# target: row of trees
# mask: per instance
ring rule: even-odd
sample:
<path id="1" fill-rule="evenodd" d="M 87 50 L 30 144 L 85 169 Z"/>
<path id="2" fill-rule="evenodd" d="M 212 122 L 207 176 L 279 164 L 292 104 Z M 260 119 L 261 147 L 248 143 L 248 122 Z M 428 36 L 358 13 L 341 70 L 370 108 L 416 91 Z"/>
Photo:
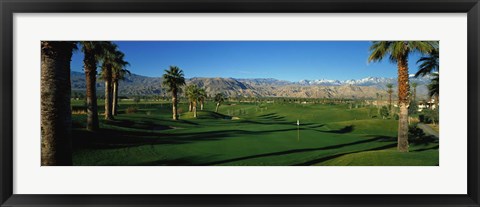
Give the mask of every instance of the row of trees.
<path id="1" fill-rule="evenodd" d="M 193 112 L 193 117 L 197 117 L 197 104 L 200 103 L 200 110 L 204 110 L 203 109 L 204 102 L 207 96 L 205 89 L 201 88 L 194 84 L 191 84 L 186 87 L 186 95 L 189 101 L 189 112 Z"/>
<path id="2" fill-rule="evenodd" d="M 71 165 L 71 143 L 70 139 L 71 127 L 71 100 L 70 63 L 73 52 L 80 47 L 84 55 L 83 63 L 86 80 L 87 124 L 87 130 L 96 130 L 99 128 L 97 99 L 96 92 L 97 68 L 100 64 L 101 72 L 100 77 L 105 83 L 105 119 L 113 119 L 113 116 L 117 114 L 118 106 L 118 81 L 122 79 L 130 72 L 124 68 L 130 64 L 124 60 L 125 56 L 118 48 L 117 44 L 107 41 L 82 41 L 78 42 L 70 41 L 41 41 L 41 111 L 42 157 L 41 159 L 42 165 Z"/>
<path id="3" fill-rule="evenodd" d="M 370 55 L 368 59 L 369 62 L 378 62 L 382 60 L 386 57 L 393 63 L 397 63 L 398 77 L 398 103 L 400 111 L 399 116 L 397 146 L 398 151 L 404 152 L 408 152 L 409 145 L 408 144 L 408 110 L 410 102 L 409 94 L 410 90 L 408 66 L 408 58 L 411 53 L 418 52 L 427 56 L 418 60 L 423 63 L 420 66 L 419 75 L 424 74 L 424 75 L 436 70 L 430 66 L 424 68 L 430 68 L 423 70 L 424 59 L 429 59 L 437 53 L 437 64 L 438 62 L 438 41 L 373 41 L 370 50 Z M 436 69 L 438 72 L 438 65 Z"/>
<path id="4" fill-rule="evenodd" d="M 86 93 L 87 115 L 87 124 L 86 126 L 87 130 L 94 131 L 99 128 L 97 98 L 96 91 L 97 69 L 98 65 L 101 64 L 101 70 L 100 77 L 105 83 L 105 120 L 111 120 L 118 112 L 118 94 L 119 80 L 124 79 L 126 75 L 131 73 L 125 68 L 130 64 L 125 59 L 125 54 L 121 52 L 116 44 L 108 41 L 83 41 L 78 43 L 82 46 L 82 51 L 84 54 L 84 70 L 86 78 Z"/>

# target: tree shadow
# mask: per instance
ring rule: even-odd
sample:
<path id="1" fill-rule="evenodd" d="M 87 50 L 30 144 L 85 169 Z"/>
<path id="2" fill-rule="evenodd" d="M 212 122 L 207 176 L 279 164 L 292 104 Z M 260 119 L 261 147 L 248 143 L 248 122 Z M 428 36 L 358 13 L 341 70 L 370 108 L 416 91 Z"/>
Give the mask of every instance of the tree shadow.
<path id="1" fill-rule="evenodd" d="M 387 145 L 369 149 L 365 150 L 361 150 L 350 152 L 337 154 L 328 156 L 313 160 L 301 163 L 295 164 L 292 166 L 308 166 L 319 163 L 323 162 L 336 158 L 346 155 L 351 154 L 362 152 L 373 151 L 386 149 L 391 148 L 397 146 L 397 143 L 393 143 Z"/>
<path id="2" fill-rule="evenodd" d="M 94 149 L 112 149 L 132 147 L 146 145 L 169 144 L 184 144 L 202 141 L 213 141 L 227 138 L 231 136 L 232 131 L 227 130 L 215 132 L 185 133 L 172 135 L 172 134 L 150 132 L 134 131 L 130 131 L 127 133 L 109 129 L 99 129 L 98 131 L 92 132 L 84 130 L 73 130 L 72 137 L 72 142 L 74 149 L 83 149 L 87 148 Z"/>
<path id="3" fill-rule="evenodd" d="M 348 146 L 356 145 L 365 143 L 374 142 L 384 138 L 385 137 L 376 137 L 370 139 L 362 140 L 349 143 L 335 145 L 323 147 L 316 148 L 312 148 L 296 149 L 278 152 L 260 154 L 256 155 L 247 156 L 236 158 L 212 162 L 201 164 L 199 164 L 203 166 L 206 165 L 217 165 L 232 162 L 251 159 L 264 157 L 282 155 L 297 153 L 309 152 L 314 151 L 323 150 L 327 150 L 336 149 Z"/>
<path id="4" fill-rule="evenodd" d="M 155 161 L 141 163 L 133 165 L 130 166 L 188 166 L 192 164 L 193 162 L 194 157 L 181 157 L 183 158 L 169 159 L 163 159 Z"/>
<path id="5" fill-rule="evenodd" d="M 177 133 L 173 134 L 169 133 L 164 133 L 161 131 L 143 131 L 133 130 L 129 132 L 103 128 L 94 132 L 81 129 L 73 129 L 72 140 L 74 149 L 90 148 L 93 149 L 107 149 L 120 148 L 133 147 L 145 145 L 170 144 L 185 144 L 195 142 L 212 141 L 216 141 L 242 135 L 256 135 L 266 133 L 288 131 L 292 131 L 297 129 L 292 127 L 293 128 L 284 129 L 260 131 L 234 130 L 225 130 L 201 132 Z"/>
<path id="6" fill-rule="evenodd" d="M 354 125 L 349 125 L 337 130 L 322 131 L 320 132 L 331 133 L 343 134 L 352 132 L 354 129 Z"/>
<path id="7" fill-rule="evenodd" d="M 424 151 L 431 150 L 439 149 L 439 145 L 437 145 L 432 147 L 419 149 L 415 150 L 410 151 L 412 152 L 420 152 Z"/>
<path id="8" fill-rule="evenodd" d="M 433 135 L 429 135 L 425 134 L 423 130 L 414 125 L 415 126 L 409 126 L 409 130 L 408 139 L 409 143 L 413 144 L 414 145 L 427 145 L 431 143 L 438 143 L 439 140 L 438 137 L 437 137 Z"/>
<path id="9" fill-rule="evenodd" d="M 146 145 L 169 144 L 185 144 L 194 142 L 209 141 L 214 141 L 239 136 L 248 135 L 246 136 L 257 135 L 255 136 L 276 132 L 285 132 L 297 130 L 297 127 L 291 123 L 287 124 L 292 127 L 282 129 L 262 130 L 254 131 L 256 130 L 223 130 L 200 132 L 178 133 L 174 133 L 163 131 L 169 129 L 173 129 L 172 127 L 155 124 L 160 119 L 150 118 L 146 117 L 140 121 L 136 121 L 120 119 L 105 122 L 110 125 L 124 128 L 129 131 L 103 128 L 93 132 L 82 129 L 74 129 L 72 135 L 74 149 L 88 148 L 93 149 L 110 149 L 132 147 Z M 323 132 L 315 129 L 325 125 L 319 124 L 308 123 L 302 125 L 301 129 L 313 130 Z"/>
<path id="10" fill-rule="evenodd" d="M 148 120 L 134 121 L 121 119 L 115 119 L 117 120 L 112 120 L 106 121 L 107 124 L 119 127 L 146 130 L 164 130 L 173 129 L 173 128 L 168 126 L 156 124 L 154 123 L 156 122 Z"/>

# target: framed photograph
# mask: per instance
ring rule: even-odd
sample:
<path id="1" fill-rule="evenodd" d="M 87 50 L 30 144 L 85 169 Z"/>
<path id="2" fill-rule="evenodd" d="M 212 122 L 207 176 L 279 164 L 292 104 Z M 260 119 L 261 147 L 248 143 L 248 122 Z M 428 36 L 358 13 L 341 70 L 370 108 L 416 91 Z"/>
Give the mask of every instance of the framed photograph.
<path id="1" fill-rule="evenodd" d="M 359 0 L 323 1 L 240 0 L 228 1 L 193 0 L 181 1 L 156 0 L 137 2 L 129 0 L 97 1 L 1 1 L 1 47 L 1 151 L 0 206 L 271 206 L 368 206 L 372 205 L 401 206 L 479 206 L 478 82 L 479 58 L 479 1 L 425 0 L 404 2 Z"/>

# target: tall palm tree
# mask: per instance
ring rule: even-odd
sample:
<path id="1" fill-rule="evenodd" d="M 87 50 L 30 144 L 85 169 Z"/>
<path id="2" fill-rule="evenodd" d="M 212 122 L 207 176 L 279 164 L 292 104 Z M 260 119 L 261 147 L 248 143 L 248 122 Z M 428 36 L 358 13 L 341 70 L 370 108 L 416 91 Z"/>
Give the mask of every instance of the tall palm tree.
<path id="1" fill-rule="evenodd" d="M 388 95 L 389 93 L 389 108 L 391 111 L 392 107 L 392 98 L 393 88 L 393 84 L 389 83 L 390 84 L 386 84 L 387 90 Z"/>
<path id="2" fill-rule="evenodd" d="M 167 91 L 172 93 L 172 115 L 173 120 L 178 120 L 177 106 L 178 102 L 177 97 L 178 97 L 178 93 L 181 93 L 181 86 L 185 85 L 185 81 L 184 74 L 182 70 L 176 66 L 170 66 L 169 70 L 165 70 L 165 74 L 163 74 L 163 82 L 162 84 L 167 87 Z"/>
<path id="3" fill-rule="evenodd" d="M 217 93 L 214 98 L 214 99 L 216 103 L 216 108 L 215 112 L 218 112 L 219 107 L 221 104 L 222 103 L 225 101 L 225 98 L 223 94 L 221 93 Z"/>
<path id="4" fill-rule="evenodd" d="M 397 63 L 398 75 L 398 100 L 400 111 L 399 115 L 398 140 L 397 149 L 402 152 L 408 152 L 408 117 L 409 97 L 408 98 L 409 89 L 408 57 L 410 53 L 417 52 L 425 54 L 431 52 L 435 49 L 438 42 L 418 41 L 373 41 L 370 50 L 371 53 L 368 59 L 369 62 L 376 62 L 381 61 L 384 57 L 388 56 L 390 61 L 393 63 Z"/>
<path id="5" fill-rule="evenodd" d="M 112 96 L 113 94 L 112 103 L 112 115 L 115 116 L 117 115 L 118 105 L 118 90 L 119 80 L 124 80 L 126 75 L 129 74 L 130 76 L 130 71 L 125 68 L 125 67 L 129 65 L 129 63 L 123 59 L 125 55 L 121 52 L 117 51 L 117 55 L 114 62 L 112 69 L 112 81 L 113 89 Z"/>
<path id="6" fill-rule="evenodd" d="M 204 103 L 207 97 L 207 94 L 205 89 L 204 88 L 200 88 L 199 91 L 199 98 L 200 106 L 200 110 L 203 111 Z"/>
<path id="7" fill-rule="evenodd" d="M 105 120 L 111 120 L 113 119 L 113 115 L 112 111 L 113 107 L 113 93 L 112 78 L 113 68 L 115 64 L 115 62 L 117 58 L 120 54 L 121 53 L 118 49 L 117 45 L 113 43 L 111 43 L 106 46 L 106 51 L 102 59 L 102 70 L 101 77 L 105 82 Z"/>
<path id="8" fill-rule="evenodd" d="M 96 88 L 97 65 L 99 61 L 103 57 L 105 52 L 105 48 L 108 42 L 102 41 L 82 41 L 80 43 L 81 49 L 84 54 L 84 60 L 83 58 L 85 76 L 86 78 L 86 91 L 87 113 L 87 130 L 93 131 L 99 128 Z"/>
<path id="9" fill-rule="evenodd" d="M 439 72 L 439 52 L 438 48 L 436 48 L 429 52 L 427 56 L 424 56 L 420 58 L 417 62 L 418 65 L 420 63 L 419 69 L 415 75 L 415 77 L 424 76 L 428 74 L 430 74 L 434 72 Z"/>
<path id="10" fill-rule="evenodd" d="M 72 165 L 71 138 L 71 110 L 70 106 L 71 100 L 70 63 L 72 55 L 72 51 L 76 48 L 76 43 L 67 41 L 41 41 L 41 164 L 45 166 L 58 165 Z"/>

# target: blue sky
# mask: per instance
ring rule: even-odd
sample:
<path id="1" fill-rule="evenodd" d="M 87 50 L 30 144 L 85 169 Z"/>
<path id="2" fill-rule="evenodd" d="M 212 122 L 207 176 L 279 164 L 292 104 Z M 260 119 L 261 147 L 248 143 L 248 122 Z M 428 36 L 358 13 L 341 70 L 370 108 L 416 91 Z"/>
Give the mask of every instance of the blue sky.
<path id="1" fill-rule="evenodd" d="M 367 63 L 371 42 L 367 41 L 149 41 L 114 41 L 125 54 L 125 58 L 131 65 L 127 68 L 133 73 L 153 77 L 159 77 L 171 65 L 176 65 L 183 70 L 187 78 L 196 77 L 222 77 L 245 78 L 275 78 L 281 80 L 298 81 L 304 79 L 335 79 L 340 80 L 365 78 L 370 76 L 375 77 L 396 77 L 397 71 L 396 65 L 389 62 L 388 58 L 379 63 Z M 83 54 L 78 50 L 72 57 L 72 71 L 83 71 Z M 409 59 L 410 73 L 415 73 L 418 67 L 415 63 L 421 55 L 413 54 Z"/>

